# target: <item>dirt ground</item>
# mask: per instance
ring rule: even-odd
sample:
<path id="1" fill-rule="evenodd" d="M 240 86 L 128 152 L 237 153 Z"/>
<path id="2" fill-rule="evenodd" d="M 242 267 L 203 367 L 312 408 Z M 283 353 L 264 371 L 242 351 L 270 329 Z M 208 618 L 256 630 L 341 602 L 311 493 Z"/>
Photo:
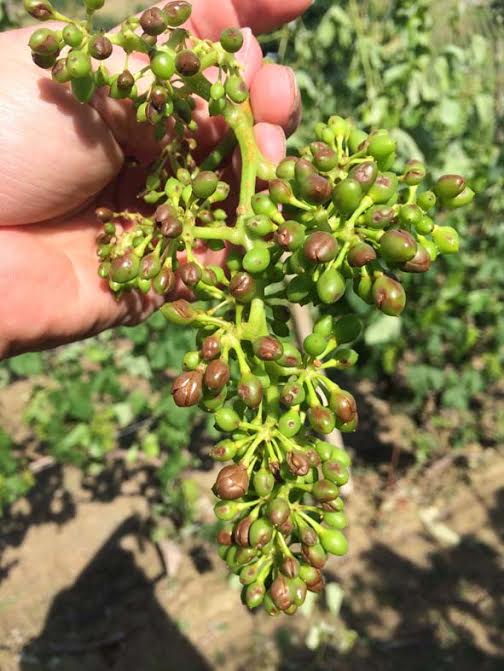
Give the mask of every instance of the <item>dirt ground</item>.
<path id="1" fill-rule="evenodd" d="M 189 535 L 168 552 L 169 562 L 180 566 L 173 576 L 167 576 L 160 552 L 148 539 L 147 506 L 142 494 L 149 485 L 146 472 L 129 473 L 117 464 L 90 487 L 76 470 L 54 466 L 40 473 L 38 484 L 28 499 L 16 505 L 11 516 L 0 523 L 0 671 L 203 671 L 216 668 L 226 671 L 292 670 L 335 671 L 446 671 L 496 671 L 504 668 L 504 575 L 502 538 L 504 527 L 504 461 L 498 450 L 477 450 L 446 456 L 421 472 L 399 466 L 396 483 L 390 485 L 385 469 L 359 464 L 354 472 L 353 491 L 348 498 L 350 554 L 328 564 L 327 579 L 341 584 L 345 595 L 339 618 L 320 603 L 310 614 L 276 620 L 262 614 L 249 614 L 240 604 L 238 588 L 229 580 L 211 544 Z M 306 646 L 306 635 L 315 624 L 325 634 L 316 651 Z M 213 473 L 196 473 L 205 487 L 212 481 Z M 344 655 L 345 642 L 354 638 L 353 650 Z"/>

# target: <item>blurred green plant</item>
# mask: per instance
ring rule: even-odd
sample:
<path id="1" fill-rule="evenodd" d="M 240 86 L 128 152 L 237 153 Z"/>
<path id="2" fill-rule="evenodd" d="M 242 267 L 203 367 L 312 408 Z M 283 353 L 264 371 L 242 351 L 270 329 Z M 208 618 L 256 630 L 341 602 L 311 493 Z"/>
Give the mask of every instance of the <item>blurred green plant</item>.
<path id="1" fill-rule="evenodd" d="M 0 519 L 4 508 L 26 494 L 34 483 L 34 478 L 30 470 L 26 467 L 26 463 L 21 459 L 16 457 L 14 453 L 14 443 L 6 432 L 0 428 Z"/>
<path id="2" fill-rule="evenodd" d="M 137 327 L 117 330 L 83 342 L 70 345 L 49 353 L 30 353 L 16 357 L 0 365 L 0 387 L 23 378 L 29 378 L 33 385 L 30 398 L 24 410 L 24 420 L 38 446 L 31 459 L 36 460 L 42 453 L 51 457 L 58 463 L 68 463 L 80 468 L 89 476 L 98 476 L 111 461 L 120 458 L 130 465 L 146 464 L 155 469 L 159 492 L 156 502 L 156 514 L 174 514 L 180 523 L 191 518 L 194 491 L 181 480 L 181 474 L 187 467 L 197 465 L 199 459 L 188 451 L 194 429 L 199 426 L 203 433 L 213 434 L 213 428 L 206 427 L 205 416 L 194 410 L 184 410 L 176 407 L 169 391 L 170 370 L 179 365 L 182 353 L 192 346 L 193 334 L 189 331 L 171 329 L 159 312 Z M 7 459 L 13 443 L 0 435 L 0 469 L 0 505 L 13 502 L 15 496 L 2 491 L 25 493 L 33 478 L 27 481 L 20 460 Z"/>

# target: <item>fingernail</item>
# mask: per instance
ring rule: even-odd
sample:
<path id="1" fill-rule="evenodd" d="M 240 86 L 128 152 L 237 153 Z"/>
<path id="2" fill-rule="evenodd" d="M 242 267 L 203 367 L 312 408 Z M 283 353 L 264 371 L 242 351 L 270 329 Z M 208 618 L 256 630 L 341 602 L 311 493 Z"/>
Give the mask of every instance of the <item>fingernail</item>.
<path id="1" fill-rule="evenodd" d="M 252 75 L 254 66 L 253 59 L 251 56 L 251 52 L 254 47 L 257 47 L 253 34 L 250 28 L 244 28 L 241 30 L 244 40 L 242 47 L 235 55 L 237 59 L 244 67 L 243 75 L 246 81 L 249 82 Z"/>
<path id="2" fill-rule="evenodd" d="M 291 135 L 297 128 L 301 120 L 302 112 L 301 99 L 301 95 L 294 70 L 287 68 L 291 82 L 294 103 L 293 104 L 293 108 L 286 126 L 286 134 Z"/>

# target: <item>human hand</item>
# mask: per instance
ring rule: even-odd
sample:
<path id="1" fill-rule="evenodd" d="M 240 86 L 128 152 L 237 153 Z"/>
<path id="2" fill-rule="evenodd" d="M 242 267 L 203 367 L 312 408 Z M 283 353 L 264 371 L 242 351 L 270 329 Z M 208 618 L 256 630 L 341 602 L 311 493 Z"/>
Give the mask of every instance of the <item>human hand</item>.
<path id="1" fill-rule="evenodd" d="M 110 204 L 117 208 L 133 207 L 137 190 L 132 187 L 140 175 L 125 168 L 125 157 L 132 155 L 147 161 L 155 148 L 149 129 L 137 127 L 130 105 L 97 94 L 91 106 L 82 106 L 71 97 L 66 89 L 52 82 L 49 75 L 31 65 L 27 45 L 31 28 L 0 34 L 0 48 L 10 55 L 3 67 L 0 101 L 0 169 L 2 206 L 0 216 L 0 358 L 29 350 L 46 348 L 92 335 L 119 324 L 133 324 L 147 317 L 163 300 L 157 296 L 132 293 L 117 301 L 97 275 L 95 238 L 100 229 L 93 212 L 97 205 Z M 278 66 L 263 64 L 260 48 L 251 31 L 244 29 L 244 48 L 236 55 L 244 66 L 244 76 L 250 88 L 251 103 L 256 123 L 256 137 L 265 156 L 278 163 L 285 151 L 285 135 L 294 129 L 300 117 L 300 101 L 292 70 Z M 194 0 L 190 28 L 197 35 L 217 39 L 223 27 L 250 25 L 254 32 L 264 31 L 294 18 L 308 7 L 311 0 L 240 0 L 234 3 L 230 0 Z M 198 139 L 201 147 L 209 149 L 223 136 L 223 123 L 202 114 Z M 144 61 L 138 56 L 130 59 L 130 70 L 142 68 Z M 209 263 L 215 261 L 207 251 Z"/>

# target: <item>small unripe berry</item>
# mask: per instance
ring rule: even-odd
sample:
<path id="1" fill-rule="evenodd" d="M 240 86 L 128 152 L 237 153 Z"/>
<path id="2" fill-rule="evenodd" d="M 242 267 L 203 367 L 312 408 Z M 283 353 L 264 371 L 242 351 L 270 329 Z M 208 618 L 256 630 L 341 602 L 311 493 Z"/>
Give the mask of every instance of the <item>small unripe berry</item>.
<path id="1" fill-rule="evenodd" d="M 156 36 L 162 34 L 166 29 L 168 24 L 168 20 L 166 15 L 161 9 L 154 7 L 144 11 L 140 17 L 140 24 L 144 32 L 145 33 L 150 36 Z"/>
<path id="2" fill-rule="evenodd" d="M 335 417 L 333 413 L 329 408 L 319 405 L 309 409 L 308 414 L 309 423 L 314 431 L 324 434 L 329 434 L 335 429 Z"/>
<path id="3" fill-rule="evenodd" d="M 326 348 L 328 343 L 326 338 L 319 334 L 313 333 L 308 335 L 305 339 L 303 343 L 303 348 L 307 354 L 313 357 L 317 357 L 321 355 Z"/>
<path id="4" fill-rule="evenodd" d="M 215 336 L 207 336 L 203 341 L 201 348 L 201 354 L 203 359 L 207 361 L 211 361 L 219 356 L 221 352 L 221 348 L 220 339 Z"/>
<path id="5" fill-rule="evenodd" d="M 29 46 L 33 53 L 44 56 L 57 55 L 61 49 L 55 32 L 46 28 L 40 28 L 31 35 L 29 42 Z"/>
<path id="6" fill-rule="evenodd" d="M 243 265 L 244 269 L 251 273 L 255 274 L 260 273 L 266 270 L 270 264 L 271 260 L 270 252 L 266 243 L 262 241 L 258 240 L 249 251 L 248 250 L 243 259 Z"/>
<path id="7" fill-rule="evenodd" d="M 221 33 L 220 42 L 223 49 L 229 53 L 235 53 L 240 50 L 243 44 L 243 36 L 241 32 L 238 28 L 227 28 Z"/>
<path id="8" fill-rule="evenodd" d="M 161 311 L 166 318 L 172 323 L 178 325 L 190 325 L 194 320 L 196 316 L 196 312 L 189 302 L 183 299 L 178 299 L 178 300 L 165 304 L 161 309 Z"/>
<path id="9" fill-rule="evenodd" d="M 272 491 L 274 487 L 275 483 L 275 479 L 272 473 L 265 469 L 261 469 L 255 473 L 253 477 L 253 485 L 256 492 L 258 496 L 263 497 L 268 496 Z"/>
<path id="10" fill-rule="evenodd" d="M 348 254 L 347 259 L 350 266 L 356 268 L 360 268 L 377 259 L 376 253 L 373 247 L 366 243 L 362 242 L 355 245 Z"/>
<path id="11" fill-rule="evenodd" d="M 307 259 L 315 263 L 325 263 L 334 259 L 338 252 L 339 246 L 337 241 L 330 233 L 323 231 L 317 231 L 310 234 L 306 239 L 303 249 L 305 255 Z"/>
<path id="12" fill-rule="evenodd" d="M 459 249 L 459 237 L 457 232 L 453 227 L 447 226 L 441 226 L 435 228 L 432 234 L 433 239 L 440 253 L 445 254 L 457 253 Z"/>
<path id="13" fill-rule="evenodd" d="M 254 298 L 256 291 L 256 282 L 250 274 L 244 272 L 240 272 L 233 277 L 229 285 L 229 292 L 233 298 L 234 298 L 240 303 L 247 304 Z"/>
<path id="14" fill-rule="evenodd" d="M 113 46 L 110 40 L 106 36 L 102 35 L 96 35 L 90 39 L 89 46 L 89 53 L 92 58 L 99 60 L 104 60 L 110 57 L 113 51 Z"/>
<path id="15" fill-rule="evenodd" d="M 378 173 L 378 165 L 373 161 L 366 161 L 353 167 L 349 174 L 349 177 L 357 181 L 365 193 L 367 192 L 375 181 Z"/>
<path id="16" fill-rule="evenodd" d="M 183 76 L 188 77 L 194 76 L 200 71 L 201 63 L 199 58 L 195 52 L 191 50 L 185 50 L 178 53 L 176 57 L 175 64 L 177 72 Z"/>
<path id="17" fill-rule="evenodd" d="M 213 488 L 214 493 L 221 499 L 230 500 L 234 500 L 240 498 L 245 495 L 248 490 L 249 480 L 246 468 L 239 464 L 235 464 L 224 467 L 219 473 Z"/>
<path id="18" fill-rule="evenodd" d="M 210 362 L 207 367 L 204 374 L 204 383 L 206 388 L 213 393 L 219 393 L 230 380 L 230 370 L 228 365 L 223 361 L 218 359 Z"/>
<path id="19" fill-rule="evenodd" d="M 390 316 L 399 316 L 404 309 L 406 302 L 406 298 L 404 289 L 400 283 L 390 277 L 383 275 L 374 282 L 372 289 L 372 293 L 375 304 L 381 311 Z"/>
<path id="20" fill-rule="evenodd" d="M 280 416 L 278 420 L 278 429 L 282 435 L 288 438 L 294 437 L 300 430 L 302 425 L 299 411 L 292 409 Z"/>
<path id="21" fill-rule="evenodd" d="M 84 33 L 74 24 L 69 24 L 63 29 L 62 34 L 63 38 L 66 44 L 73 48 L 77 48 L 81 45 L 84 35 Z"/>
<path id="22" fill-rule="evenodd" d="M 327 304 L 332 304 L 340 300 L 345 293 L 346 285 L 344 278 L 335 268 L 329 268 L 322 273 L 317 282 L 317 293 L 322 303 Z"/>
<path id="23" fill-rule="evenodd" d="M 175 74 L 175 58 L 172 54 L 165 51 L 157 51 L 151 59 L 151 69 L 154 75 L 161 80 L 168 80 Z"/>
<path id="24" fill-rule="evenodd" d="M 48 0 L 24 0 L 24 8 L 31 16 L 40 21 L 46 21 L 54 18 L 54 9 L 51 4 Z"/>
<path id="25" fill-rule="evenodd" d="M 173 399 L 178 407 L 187 407 L 197 405 L 200 401 L 203 395 L 202 382 L 202 374 L 198 371 L 187 371 L 178 376 L 173 383 L 172 390 Z"/>
<path id="26" fill-rule="evenodd" d="M 276 243 L 285 250 L 294 251 L 302 246 L 305 239 L 305 227 L 297 222 L 293 221 L 287 221 L 279 227 L 275 235 Z"/>
<path id="27" fill-rule="evenodd" d="M 350 178 L 346 178 L 346 179 L 338 183 L 333 190 L 332 199 L 337 211 L 344 215 L 348 215 L 352 213 L 358 208 L 363 196 L 363 191 L 361 185 L 357 180 Z"/>
<path id="28" fill-rule="evenodd" d="M 205 200 L 214 194 L 217 188 L 219 181 L 219 179 L 216 173 L 209 171 L 201 171 L 194 179 L 192 184 L 194 195 L 201 200 Z"/>
<path id="29" fill-rule="evenodd" d="M 84 3 L 87 10 L 91 12 L 97 11 L 103 7 L 105 3 L 105 0 L 84 0 Z"/>
<path id="30" fill-rule="evenodd" d="M 376 159 L 384 159 L 393 153 L 396 148 L 396 143 L 386 131 L 379 131 L 370 137 L 368 145 L 368 153 Z"/>
<path id="31" fill-rule="evenodd" d="M 393 229 L 386 232 L 380 240 L 380 254 L 388 263 L 402 263 L 411 259 L 415 256 L 417 248 L 416 242 L 412 235 L 407 231 L 399 229 L 397 230 Z"/>
<path id="32" fill-rule="evenodd" d="M 89 55 L 83 51 L 76 50 L 69 53 L 66 60 L 66 67 L 72 79 L 78 79 L 86 77 L 91 73 L 91 61 Z"/>
<path id="33" fill-rule="evenodd" d="M 217 425 L 222 431 L 227 432 L 232 432 L 236 430 L 240 425 L 241 421 L 240 417 L 237 412 L 230 407 L 224 407 L 219 409 L 215 415 L 215 421 Z"/>
<path id="34" fill-rule="evenodd" d="M 258 518 L 251 526 L 249 532 L 249 538 L 251 546 L 260 548 L 263 547 L 269 543 L 273 535 L 273 528 L 271 522 L 264 518 Z"/>
<path id="35" fill-rule="evenodd" d="M 153 290 L 159 295 L 163 296 L 169 294 L 174 288 L 176 283 L 176 279 L 175 275 L 171 269 L 167 268 L 162 268 L 160 272 L 154 279 L 152 285 Z"/>
<path id="36" fill-rule="evenodd" d="M 434 191 L 442 200 L 446 200 L 454 198 L 460 194 L 465 189 L 465 182 L 464 178 L 458 175 L 444 175 L 437 180 Z"/>
<path id="37" fill-rule="evenodd" d="M 263 387 L 259 378 L 251 373 L 246 373 L 241 378 L 237 389 L 237 393 L 239 397 L 248 408 L 257 408 L 261 403 L 263 396 Z"/>
<path id="38" fill-rule="evenodd" d="M 282 356 L 284 349 L 281 342 L 273 336 L 263 336 L 253 342 L 253 347 L 255 355 L 260 359 L 264 361 L 277 361 Z"/>
<path id="39" fill-rule="evenodd" d="M 170 27 L 177 27 L 183 24 L 190 18 L 192 11 L 192 5 L 184 0 L 177 0 L 168 3 L 164 8 L 164 12 L 167 17 L 167 22 Z"/>
<path id="40" fill-rule="evenodd" d="M 225 83 L 225 87 L 226 93 L 230 99 L 234 102 L 239 104 L 244 102 L 248 99 L 249 95 L 248 88 L 246 83 L 240 76 L 236 75 L 232 75 L 227 78 Z"/>
<path id="41" fill-rule="evenodd" d="M 425 247 L 418 245 L 417 250 L 415 256 L 406 262 L 401 265 L 401 270 L 408 272 L 415 273 L 420 273 L 427 272 L 430 268 L 432 264 L 431 258 Z"/>

